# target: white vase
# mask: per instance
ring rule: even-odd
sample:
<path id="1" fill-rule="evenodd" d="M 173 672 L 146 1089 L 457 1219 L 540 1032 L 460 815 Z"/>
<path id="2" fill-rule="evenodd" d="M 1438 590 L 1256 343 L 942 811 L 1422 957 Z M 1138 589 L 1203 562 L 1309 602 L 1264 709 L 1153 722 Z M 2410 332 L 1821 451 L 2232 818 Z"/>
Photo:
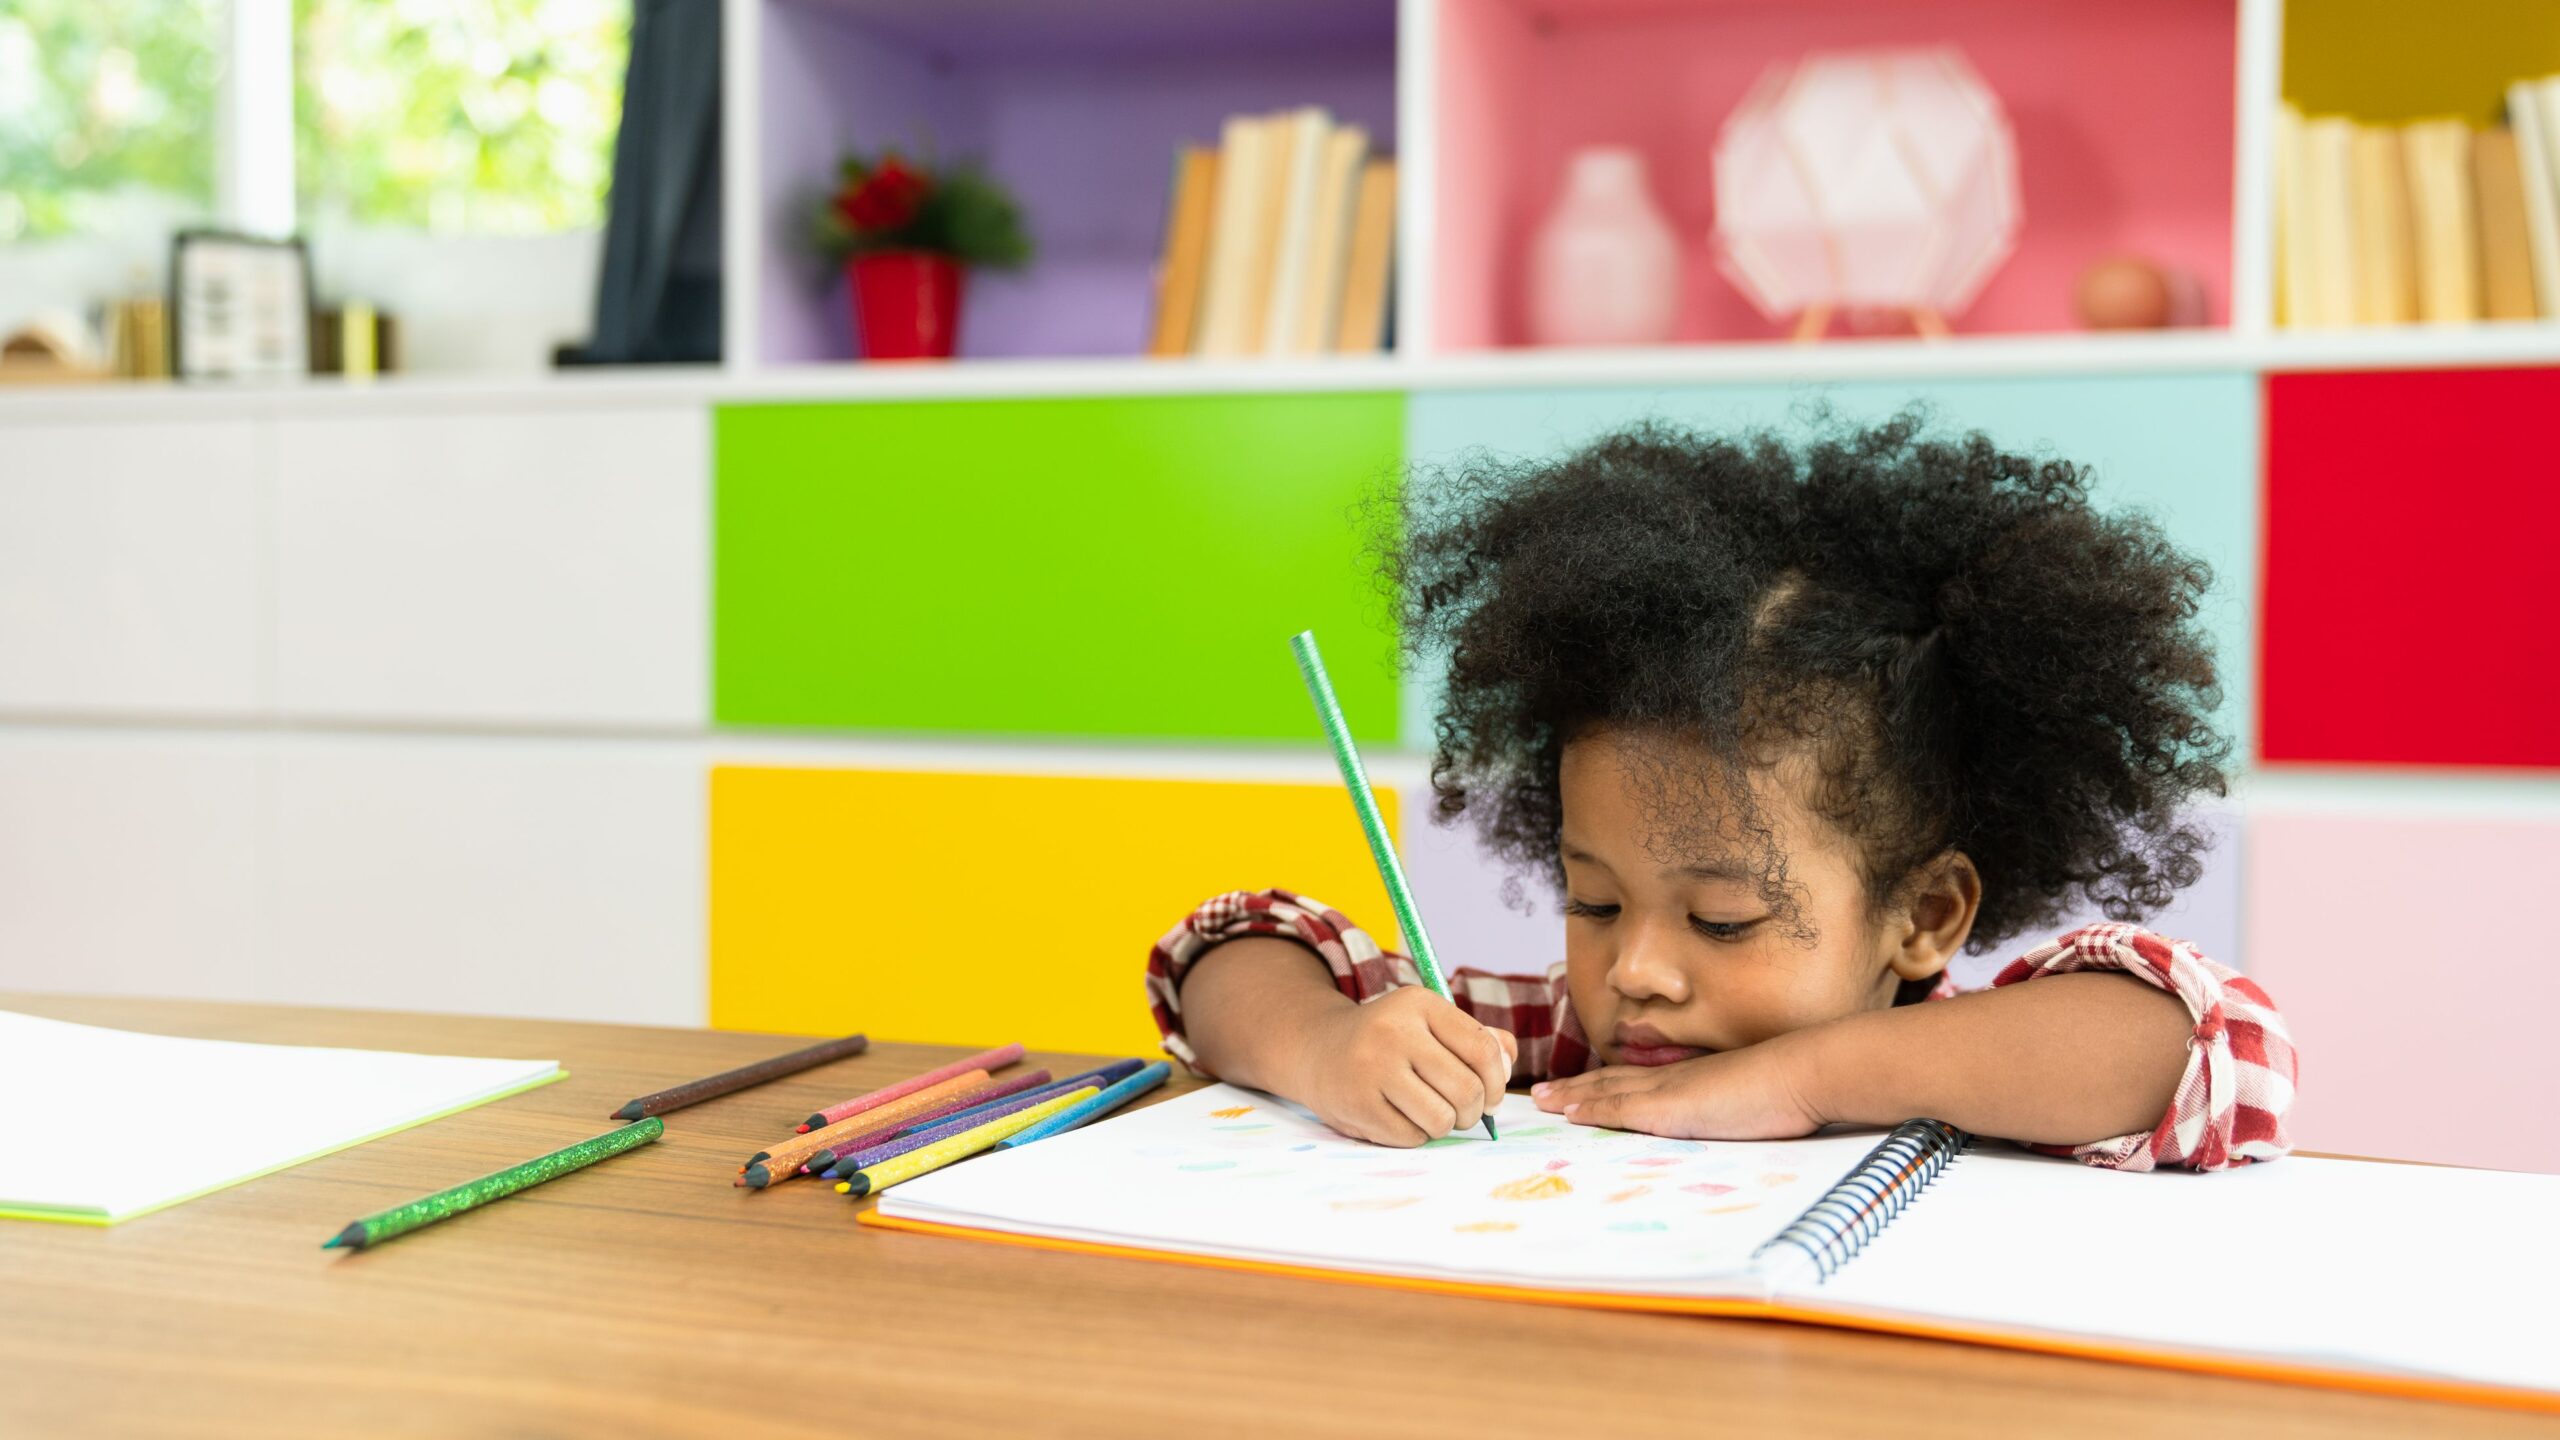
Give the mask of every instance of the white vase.
<path id="1" fill-rule="evenodd" d="M 1539 345 L 1606 345 L 1660 343 L 1671 339 L 1676 327 L 1680 279 L 1676 235 L 1648 193 L 1643 156 L 1630 148 L 1598 147 L 1577 151 L 1569 161 L 1562 193 L 1532 243 L 1527 272 L 1527 326 L 1530 340 Z"/>

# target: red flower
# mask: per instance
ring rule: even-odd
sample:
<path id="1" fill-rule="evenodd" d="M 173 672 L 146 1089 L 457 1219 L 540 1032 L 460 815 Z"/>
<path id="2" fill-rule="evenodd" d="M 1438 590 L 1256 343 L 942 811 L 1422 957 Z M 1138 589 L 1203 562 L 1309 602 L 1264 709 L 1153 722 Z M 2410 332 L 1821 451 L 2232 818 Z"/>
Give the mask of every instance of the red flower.
<path id="1" fill-rule="evenodd" d="M 853 231 L 873 233 L 895 231 L 912 221 L 929 191 L 930 181 L 925 175 L 906 166 L 899 158 L 890 155 L 857 183 L 838 193 L 835 204 L 838 214 Z"/>

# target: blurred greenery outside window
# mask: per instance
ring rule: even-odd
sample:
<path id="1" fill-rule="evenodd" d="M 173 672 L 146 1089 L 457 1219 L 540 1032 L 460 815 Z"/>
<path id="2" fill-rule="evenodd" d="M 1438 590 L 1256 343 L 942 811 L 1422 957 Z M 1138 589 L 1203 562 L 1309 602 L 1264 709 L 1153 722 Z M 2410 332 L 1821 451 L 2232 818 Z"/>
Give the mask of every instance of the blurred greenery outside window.
<path id="1" fill-rule="evenodd" d="M 295 169 L 303 229 L 321 220 L 450 233 L 531 234 L 601 225 L 627 55 L 629 0 L 294 0 Z M 140 212 L 202 222 L 215 211 L 217 121 L 223 78 L 223 0 L 0 0 L 0 243 L 99 233 Z"/>
<path id="2" fill-rule="evenodd" d="M 217 44 L 221 0 L 0 0 L 0 243 L 94 232 L 112 225 L 119 208 L 138 204 L 198 217 L 211 213 L 215 187 L 215 115 L 221 67 Z"/>
<path id="3" fill-rule="evenodd" d="M 294 0 L 296 177 L 306 226 L 319 215 L 364 224 L 447 232 L 534 233 L 601 226 L 627 56 L 629 0 Z"/>

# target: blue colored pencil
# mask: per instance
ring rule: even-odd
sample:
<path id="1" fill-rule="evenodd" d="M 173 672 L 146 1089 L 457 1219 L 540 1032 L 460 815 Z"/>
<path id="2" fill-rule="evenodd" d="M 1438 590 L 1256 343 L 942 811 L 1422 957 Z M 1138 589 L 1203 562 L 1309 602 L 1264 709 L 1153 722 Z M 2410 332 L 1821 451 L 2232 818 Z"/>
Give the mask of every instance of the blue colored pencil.
<path id="1" fill-rule="evenodd" d="M 983 1120 L 1021 1108 L 1020 1102 L 1043 1100 L 1086 1086 L 1106 1087 L 1139 1071 L 1145 1062 L 1130 1058 L 967 1108 L 933 1116 L 929 1120 L 901 1129 L 889 1136 L 872 1138 L 862 1149 L 869 1153 L 912 1140 L 929 1128 L 944 1134 L 953 1122 Z M 822 1179 L 841 1179 L 859 1170 L 851 1151 L 833 1153 L 822 1169 L 814 1170 L 804 1164 L 804 1173 L 816 1173 Z"/>
<path id="2" fill-rule="evenodd" d="M 1107 1114 L 1166 1082 L 1170 1072 L 1167 1062 L 1154 1062 L 1136 1073 L 1111 1085 L 1096 1096 L 1033 1125 L 1001 1141 L 994 1148 L 1000 1151 L 1027 1144 L 1083 1125 Z"/>

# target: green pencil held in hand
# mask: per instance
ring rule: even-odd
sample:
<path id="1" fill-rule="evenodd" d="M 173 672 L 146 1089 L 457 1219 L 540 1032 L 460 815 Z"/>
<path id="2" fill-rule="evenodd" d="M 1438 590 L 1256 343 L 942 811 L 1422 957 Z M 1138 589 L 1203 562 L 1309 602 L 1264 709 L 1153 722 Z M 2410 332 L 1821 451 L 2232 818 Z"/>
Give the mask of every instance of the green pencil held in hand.
<path id="1" fill-rule="evenodd" d="M 641 1121 L 349 1224 L 344 1230 L 324 1243 L 323 1248 L 360 1249 L 383 1242 L 654 1141 L 664 1133 L 663 1121 L 653 1115 Z"/>
<path id="2" fill-rule="evenodd" d="M 1439 964 L 1373 794 L 1347 722 L 1327 674 L 1312 631 L 1303 631 L 1291 638 L 1291 648 L 1322 725 L 1413 959 L 1424 983 L 1444 1001 L 1453 997 Z M 1487 1138 L 1499 1140 L 1490 1112 L 1482 1118 Z"/>

